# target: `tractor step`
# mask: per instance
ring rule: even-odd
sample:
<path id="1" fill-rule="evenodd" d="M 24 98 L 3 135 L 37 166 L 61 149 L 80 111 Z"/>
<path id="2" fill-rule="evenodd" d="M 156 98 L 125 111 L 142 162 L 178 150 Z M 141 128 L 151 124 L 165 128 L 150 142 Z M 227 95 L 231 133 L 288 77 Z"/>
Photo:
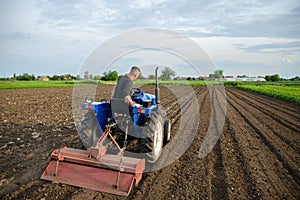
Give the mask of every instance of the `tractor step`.
<path id="1" fill-rule="evenodd" d="M 96 159 L 87 151 L 64 147 L 53 151 L 51 155 L 51 160 L 48 166 L 42 175 L 41 179 L 52 181 L 85 188 L 103 192 L 125 196 L 128 196 L 132 187 L 134 182 L 138 184 L 142 177 L 142 174 L 145 167 L 145 159 L 140 159 L 122 156 L 122 162 L 120 166 L 120 155 L 105 154 L 100 159 Z"/>

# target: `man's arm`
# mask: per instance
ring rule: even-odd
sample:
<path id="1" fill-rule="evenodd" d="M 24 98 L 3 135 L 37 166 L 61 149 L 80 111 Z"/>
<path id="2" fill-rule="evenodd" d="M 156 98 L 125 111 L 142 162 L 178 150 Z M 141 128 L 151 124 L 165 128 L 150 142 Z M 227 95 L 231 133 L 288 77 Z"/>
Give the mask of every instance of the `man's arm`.
<path id="1" fill-rule="evenodd" d="M 130 95 L 128 95 L 124 97 L 125 102 L 129 104 L 130 106 L 139 108 L 140 106 L 140 104 L 137 104 L 132 100 Z"/>

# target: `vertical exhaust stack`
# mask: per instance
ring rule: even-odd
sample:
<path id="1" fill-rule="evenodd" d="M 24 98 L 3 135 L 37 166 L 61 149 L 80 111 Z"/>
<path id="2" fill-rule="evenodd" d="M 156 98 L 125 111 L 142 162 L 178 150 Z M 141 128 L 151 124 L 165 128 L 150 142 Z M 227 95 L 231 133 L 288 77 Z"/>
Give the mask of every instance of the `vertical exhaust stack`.
<path id="1" fill-rule="evenodd" d="M 156 104 L 160 104 L 160 97 L 158 83 L 158 76 L 157 71 L 158 73 L 158 67 L 156 67 L 155 72 L 156 85 L 155 90 Z"/>

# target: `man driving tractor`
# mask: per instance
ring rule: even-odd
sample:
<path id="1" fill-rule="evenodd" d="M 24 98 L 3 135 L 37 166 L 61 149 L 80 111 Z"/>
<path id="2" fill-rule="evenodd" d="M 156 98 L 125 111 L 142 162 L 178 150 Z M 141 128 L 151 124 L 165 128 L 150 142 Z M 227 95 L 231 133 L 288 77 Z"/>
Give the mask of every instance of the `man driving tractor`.
<path id="1" fill-rule="evenodd" d="M 139 108 L 141 105 L 134 102 L 131 97 L 133 84 L 133 81 L 137 79 L 140 73 L 140 69 L 136 66 L 133 66 L 130 71 L 129 74 L 122 76 L 117 82 L 113 96 L 113 98 L 120 99 L 124 99 L 124 102 L 130 105 L 130 106 Z"/>

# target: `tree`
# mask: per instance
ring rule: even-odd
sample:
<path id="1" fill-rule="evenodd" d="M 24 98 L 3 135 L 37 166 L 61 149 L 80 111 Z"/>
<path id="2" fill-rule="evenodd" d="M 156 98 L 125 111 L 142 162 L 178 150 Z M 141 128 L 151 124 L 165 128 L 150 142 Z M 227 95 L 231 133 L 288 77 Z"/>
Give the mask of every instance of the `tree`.
<path id="1" fill-rule="evenodd" d="M 221 70 L 216 70 L 215 73 L 217 78 L 223 78 L 224 77 L 223 72 L 225 71 Z"/>
<path id="2" fill-rule="evenodd" d="M 114 81 L 118 79 L 118 72 L 116 71 L 111 71 L 111 70 L 108 72 L 104 72 L 103 75 L 105 76 L 101 77 L 101 80 L 108 81 Z"/>
<path id="3" fill-rule="evenodd" d="M 145 79 L 145 77 L 143 77 L 142 72 L 140 72 L 138 78 L 136 79 Z"/>
<path id="4" fill-rule="evenodd" d="M 212 78 L 219 79 L 224 77 L 223 72 L 225 71 L 221 70 L 215 70 L 213 74 L 209 74 L 209 78 Z"/>
<path id="5" fill-rule="evenodd" d="M 89 73 L 90 72 L 86 71 L 84 73 L 84 80 L 88 80 L 89 78 Z"/>
<path id="6" fill-rule="evenodd" d="M 152 74 L 148 76 L 148 79 L 153 80 L 151 79 L 155 79 L 155 75 Z"/>
<path id="7" fill-rule="evenodd" d="M 21 80 L 28 81 L 35 80 L 35 76 L 33 75 L 29 75 L 28 73 L 24 73 L 23 75 L 16 76 L 16 80 Z"/>
<path id="8" fill-rule="evenodd" d="M 265 76 L 265 80 L 268 81 L 276 82 L 280 81 L 280 78 L 278 74 L 273 74 L 275 75 L 267 75 Z"/>
<path id="9" fill-rule="evenodd" d="M 65 76 L 63 75 L 59 75 L 58 81 L 59 80 L 65 80 Z"/>
<path id="10" fill-rule="evenodd" d="M 162 71 L 162 75 L 160 76 L 162 80 L 171 80 L 171 78 L 175 76 L 175 71 L 168 67 L 167 67 Z"/>
<path id="11" fill-rule="evenodd" d="M 174 77 L 174 80 L 184 80 L 186 78 L 182 77 L 176 76 L 178 77 Z"/>
<path id="12" fill-rule="evenodd" d="M 276 82 L 280 81 L 280 78 L 278 74 L 275 74 L 271 76 L 271 80 L 272 82 Z"/>
<path id="13" fill-rule="evenodd" d="M 77 75 L 75 79 L 77 80 L 81 80 L 81 76 L 79 75 Z"/>
<path id="14" fill-rule="evenodd" d="M 292 81 L 300 81 L 300 80 L 299 76 L 296 76 L 296 77 L 289 79 Z"/>
<path id="15" fill-rule="evenodd" d="M 238 75 L 237 78 L 250 78 L 246 75 Z"/>
<path id="16" fill-rule="evenodd" d="M 96 80 L 100 80 L 101 78 L 101 76 L 99 75 L 94 75 L 93 79 Z"/>
<path id="17" fill-rule="evenodd" d="M 50 80 L 59 80 L 59 76 L 57 75 L 52 75 L 54 76 L 50 77 Z"/>

